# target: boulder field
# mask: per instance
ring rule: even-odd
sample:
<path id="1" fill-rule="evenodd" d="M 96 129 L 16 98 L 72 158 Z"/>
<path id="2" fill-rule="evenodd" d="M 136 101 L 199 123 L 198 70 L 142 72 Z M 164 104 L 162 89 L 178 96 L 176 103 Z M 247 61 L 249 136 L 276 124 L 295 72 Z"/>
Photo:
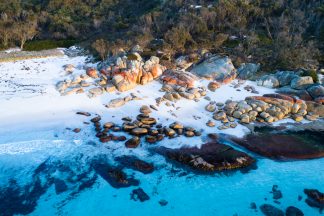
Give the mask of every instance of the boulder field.
<path id="1" fill-rule="evenodd" d="M 311 76 L 302 76 L 303 72 L 301 71 L 293 72 L 295 71 L 279 71 L 274 74 L 266 75 L 259 78 L 257 82 L 258 85 L 270 88 L 276 88 L 278 93 L 294 96 L 296 96 L 303 100 L 308 101 L 314 101 L 320 104 L 323 104 L 324 94 L 324 86 L 319 83 L 315 83 Z"/>
<path id="2" fill-rule="evenodd" d="M 139 53 L 132 51 L 129 53 L 124 53 L 119 56 L 110 58 L 107 62 L 100 63 L 97 67 L 90 67 L 86 68 L 85 74 L 77 75 L 73 75 L 76 66 L 69 64 L 63 67 L 68 76 L 73 76 L 57 83 L 56 88 L 62 95 L 66 95 L 83 93 L 87 90 L 89 97 L 95 97 L 107 92 L 108 94 L 117 90 L 121 92 L 127 91 L 134 88 L 138 85 L 144 85 L 154 80 L 159 80 L 164 84 L 174 85 L 186 88 L 192 88 L 195 86 L 195 82 L 200 78 L 204 78 L 212 80 L 209 88 L 215 90 L 220 87 L 221 84 L 227 84 L 237 77 L 237 72 L 232 62 L 228 57 L 212 56 L 208 56 L 187 70 L 190 70 L 188 71 L 177 69 L 168 69 L 160 64 L 160 60 L 157 56 L 152 56 L 147 60 L 145 62 Z"/>
<path id="3" fill-rule="evenodd" d="M 223 104 L 216 104 L 213 102 L 208 103 L 205 109 L 213 114 L 214 120 L 220 121 L 223 123 L 217 128 L 221 130 L 236 127 L 235 119 L 242 124 L 247 124 L 252 122 L 271 123 L 284 119 L 291 118 L 297 122 L 301 122 L 304 118 L 310 121 L 314 121 L 319 117 L 318 112 L 321 108 L 316 109 L 315 107 L 309 109 L 306 102 L 286 95 L 276 94 L 266 94 L 262 96 L 254 96 L 246 97 L 245 100 L 237 101 L 228 100 Z"/>

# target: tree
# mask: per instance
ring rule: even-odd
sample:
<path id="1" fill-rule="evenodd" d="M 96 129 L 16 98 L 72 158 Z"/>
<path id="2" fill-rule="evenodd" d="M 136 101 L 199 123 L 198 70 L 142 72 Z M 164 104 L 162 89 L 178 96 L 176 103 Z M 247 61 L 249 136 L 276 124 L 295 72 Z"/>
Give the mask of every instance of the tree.
<path id="1" fill-rule="evenodd" d="M 102 60 L 106 60 L 105 59 L 107 56 L 109 51 L 109 47 L 107 42 L 103 39 L 99 39 L 97 40 L 93 43 L 92 44 L 92 48 L 96 50 Z"/>
<path id="2" fill-rule="evenodd" d="M 9 19 L 6 13 L 2 13 L 0 17 L 0 37 L 2 44 L 4 47 L 8 47 L 9 40 L 12 33 L 11 27 L 12 23 Z"/>
<path id="3" fill-rule="evenodd" d="M 7 47 L 8 45 L 11 33 L 11 27 L 10 29 L 11 23 L 8 21 L 2 21 L 1 19 L 0 24 L 0 36 L 1 42 L 4 47 Z"/>
<path id="4" fill-rule="evenodd" d="M 19 41 L 20 45 L 20 48 L 23 49 L 26 42 L 26 41 L 31 40 L 36 36 L 37 32 L 37 24 L 36 20 L 27 19 L 26 21 L 20 21 L 16 24 L 15 33 L 16 37 Z"/>
<path id="5" fill-rule="evenodd" d="M 174 27 L 165 34 L 165 38 L 168 43 L 171 44 L 172 48 L 176 50 L 183 51 L 187 42 L 191 42 L 192 40 L 192 38 L 188 30 L 182 26 L 178 27 Z"/>

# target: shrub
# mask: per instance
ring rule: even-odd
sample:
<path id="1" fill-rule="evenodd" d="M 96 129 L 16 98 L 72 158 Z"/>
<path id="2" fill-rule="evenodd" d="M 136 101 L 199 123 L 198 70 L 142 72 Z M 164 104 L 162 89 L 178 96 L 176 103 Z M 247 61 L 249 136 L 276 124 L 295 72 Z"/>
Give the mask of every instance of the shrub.
<path id="1" fill-rule="evenodd" d="M 57 41 L 53 40 L 41 40 L 29 41 L 25 43 L 24 50 L 27 51 L 37 51 L 51 49 L 59 48 L 59 47 L 63 48 L 67 48 L 77 43 L 77 41 L 72 39 L 68 40 L 61 40 Z"/>
<path id="2" fill-rule="evenodd" d="M 308 71 L 303 71 L 305 72 L 301 75 L 306 76 L 311 76 L 312 77 L 314 82 L 318 82 L 319 78 L 318 80 L 318 76 L 316 70 L 306 70 Z"/>

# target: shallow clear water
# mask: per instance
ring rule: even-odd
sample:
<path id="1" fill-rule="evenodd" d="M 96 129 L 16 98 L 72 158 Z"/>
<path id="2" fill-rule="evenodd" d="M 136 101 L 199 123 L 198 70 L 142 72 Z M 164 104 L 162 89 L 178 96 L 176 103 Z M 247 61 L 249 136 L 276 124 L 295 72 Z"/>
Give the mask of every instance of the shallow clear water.
<path id="1" fill-rule="evenodd" d="M 11 188 L 19 189 L 10 191 L 10 196 L 5 198 L 7 202 L 1 201 L 0 208 L 9 210 L 2 215 L 16 208 L 21 212 L 24 208 L 19 205 L 19 197 L 23 199 L 22 203 L 32 209 L 30 215 L 154 215 L 263 215 L 258 208 L 257 212 L 249 207 L 253 201 L 259 206 L 265 203 L 271 204 L 283 210 L 292 205 L 301 209 L 305 215 L 320 215 L 319 210 L 306 205 L 303 190 L 308 187 L 324 191 L 324 159 L 288 162 L 278 162 L 258 157 L 256 169 L 251 170 L 246 173 L 238 172 L 209 175 L 197 175 L 183 168 L 170 163 L 160 156 L 150 154 L 145 148 L 132 151 L 123 149 L 123 143 L 117 143 L 104 145 L 82 140 L 75 140 L 57 129 L 53 135 L 53 129 L 43 129 L 42 131 L 22 133 L 20 137 L 15 137 L 11 134 L 4 136 L 0 136 L 0 189 L 2 193 Z M 90 165 L 95 160 L 105 160 L 114 165 L 113 156 L 132 154 L 146 161 L 153 162 L 156 168 L 154 172 L 146 175 L 129 169 L 125 169 L 126 173 L 141 181 L 139 186 L 118 189 L 114 188 L 100 177 L 96 176 Z M 150 196 L 150 200 L 143 202 L 135 201 L 130 199 L 132 190 L 140 186 Z M 62 179 L 66 184 L 68 189 L 57 195 L 54 187 L 50 182 L 54 179 Z M 271 191 L 273 185 L 278 185 L 284 197 L 279 200 L 280 204 L 274 202 Z M 158 203 L 162 200 L 168 201 L 168 205 L 162 206 Z M 302 196 L 302 200 L 298 201 L 298 196 Z M 41 188 L 36 182 L 40 181 Z M 16 202 L 16 200 L 18 204 L 8 205 Z"/>

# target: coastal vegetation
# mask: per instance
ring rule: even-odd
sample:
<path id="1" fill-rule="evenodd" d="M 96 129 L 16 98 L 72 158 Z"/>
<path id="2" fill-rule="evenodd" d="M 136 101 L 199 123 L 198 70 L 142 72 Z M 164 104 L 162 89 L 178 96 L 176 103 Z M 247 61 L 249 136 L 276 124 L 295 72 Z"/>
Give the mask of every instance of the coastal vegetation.
<path id="1" fill-rule="evenodd" d="M 141 0 L 137 1 L 125 0 L 48 0 L 44 1 L 36 0 L 10 0 L 0 3 L 0 48 L 4 49 L 17 45 L 26 50 L 38 50 L 74 44 L 78 43 L 92 50 L 102 59 L 122 48 L 127 49 L 138 43 L 147 52 L 153 53 L 157 51 L 167 59 L 184 54 L 189 54 L 204 49 L 228 55 L 233 59 L 236 66 L 243 62 L 260 62 L 264 69 L 296 69 L 300 68 L 315 69 L 323 62 L 324 14 L 322 1 L 310 0 L 273 1 L 263 0 L 252 1 L 244 0 L 220 0 L 216 1 L 204 0 L 197 1 L 191 0 L 162 1 L 158 0 Z"/>

